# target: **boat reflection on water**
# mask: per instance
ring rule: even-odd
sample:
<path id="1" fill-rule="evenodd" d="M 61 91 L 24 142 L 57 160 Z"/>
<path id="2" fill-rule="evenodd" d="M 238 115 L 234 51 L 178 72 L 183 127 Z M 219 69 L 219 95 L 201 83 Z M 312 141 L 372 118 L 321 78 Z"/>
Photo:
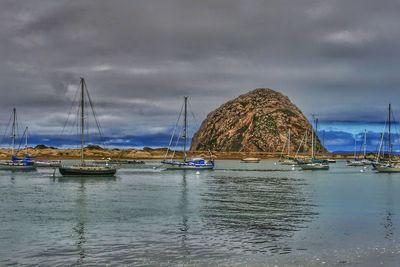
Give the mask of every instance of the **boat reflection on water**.
<path id="1" fill-rule="evenodd" d="M 77 192 L 76 207 L 75 212 L 77 213 L 73 215 L 76 217 L 76 224 L 73 228 L 73 230 L 76 235 L 76 246 L 78 253 L 78 258 L 76 261 L 76 265 L 80 266 L 84 264 L 84 260 L 86 256 L 85 249 L 85 244 L 87 240 L 85 234 L 85 225 L 87 220 L 86 215 L 87 217 L 87 212 L 86 205 L 87 207 L 86 190 L 86 179 L 80 179 L 80 185 Z"/>
<path id="2" fill-rule="evenodd" d="M 219 229 L 214 233 L 209 233 L 210 238 L 218 239 L 228 246 L 233 250 L 261 252 L 275 254 L 287 254 L 291 252 L 290 239 L 297 231 L 308 226 L 317 214 L 314 210 L 315 206 L 305 189 L 307 185 L 303 179 L 279 177 L 274 178 L 256 177 L 237 177 L 218 176 L 212 177 L 207 181 L 209 189 L 203 196 L 204 204 L 202 215 L 209 225 L 208 229 Z M 215 240 L 210 242 L 218 242 Z"/>
<path id="3" fill-rule="evenodd" d="M 387 196 L 386 207 L 386 209 L 383 216 L 384 218 L 383 224 L 385 233 L 385 239 L 389 240 L 393 240 L 394 229 L 393 225 L 393 221 L 392 219 L 394 206 L 393 203 L 394 186 L 393 184 L 392 177 L 389 177 L 387 181 L 387 188 L 386 186 L 387 191 L 385 195 Z"/>
<path id="4" fill-rule="evenodd" d="M 75 221 L 74 225 L 72 229 L 74 234 L 76 248 L 77 252 L 76 257 L 77 257 L 75 265 L 80 266 L 85 266 L 85 259 L 87 255 L 86 248 L 87 238 L 86 234 L 89 220 L 88 216 L 90 216 L 90 212 L 87 208 L 88 204 L 87 193 L 87 186 L 94 186 L 100 183 L 107 183 L 116 179 L 115 177 L 83 177 L 79 178 L 75 177 L 59 177 L 58 180 L 60 182 L 66 182 L 79 183 L 76 193 L 75 208 L 73 209 L 75 213 L 71 215 Z"/>
<path id="5" fill-rule="evenodd" d="M 181 194 L 179 204 L 179 208 L 182 218 L 182 222 L 180 227 L 181 237 L 181 243 L 182 251 L 184 252 L 184 256 L 189 255 L 190 255 L 190 250 L 187 244 L 188 240 L 188 233 L 190 229 L 188 221 L 189 221 L 188 200 L 188 193 L 186 176 L 186 172 L 185 169 L 182 173 Z"/>
<path id="6" fill-rule="evenodd" d="M 58 182 L 66 182 L 79 183 L 83 184 L 85 183 L 87 184 L 92 183 L 94 184 L 98 182 L 109 182 L 116 181 L 117 178 L 114 176 L 84 176 L 80 177 L 70 176 L 57 176 Z"/>

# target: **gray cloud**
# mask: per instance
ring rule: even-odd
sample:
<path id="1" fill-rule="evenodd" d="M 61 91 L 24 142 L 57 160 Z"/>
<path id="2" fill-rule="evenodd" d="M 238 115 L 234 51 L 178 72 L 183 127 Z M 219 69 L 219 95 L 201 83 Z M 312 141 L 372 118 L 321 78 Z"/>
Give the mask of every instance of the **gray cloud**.
<path id="1" fill-rule="evenodd" d="M 61 129 L 70 105 L 72 90 L 78 86 L 79 77 L 85 77 L 105 129 L 126 134 L 143 133 L 148 129 L 155 132 L 169 129 L 174 123 L 183 95 L 190 95 L 198 124 L 211 111 L 227 100 L 256 87 L 269 87 L 280 91 L 289 96 L 306 114 L 316 113 L 326 120 L 383 120 L 387 103 L 391 101 L 395 107 L 399 105 L 399 22 L 400 4 L 396 1 L 359 0 L 355 1 L 315 1 L 311 0 L 289 1 L 222 1 L 90 1 L 61 1 L 41 0 L 23 1 L 5 0 L 0 2 L 0 55 L 1 121 L 6 122 L 13 106 L 17 107 L 25 123 L 29 123 L 34 131 L 41 133 L 55 133 Z"/>

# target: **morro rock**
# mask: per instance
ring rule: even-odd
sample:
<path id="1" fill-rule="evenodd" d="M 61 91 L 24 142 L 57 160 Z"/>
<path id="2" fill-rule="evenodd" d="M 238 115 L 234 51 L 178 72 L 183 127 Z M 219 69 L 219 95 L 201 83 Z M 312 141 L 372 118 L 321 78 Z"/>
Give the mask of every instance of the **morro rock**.
<path id="1" fill-rule="evenodd" d="M 196 151 L 204 151 L 208 150 L 217 151 L 267 152 L 273 152 L 282 151 L 288 138 L 288 133 L 289 127 L 291 132 L 291 151 L 295 153 L 303 139 L 309 140 L 303 143 L 301 152 L 311 151 L 311 136 L 312 126 L 300 110 L 285 96 L 280 93 L 270 89 L 256 89 L 240 96 L 224 104 L 209 114 L 193 137 L 192 141 L 191 150 Z M 317 150 L 321 151 L 325 151 L 317 137 Z"/>

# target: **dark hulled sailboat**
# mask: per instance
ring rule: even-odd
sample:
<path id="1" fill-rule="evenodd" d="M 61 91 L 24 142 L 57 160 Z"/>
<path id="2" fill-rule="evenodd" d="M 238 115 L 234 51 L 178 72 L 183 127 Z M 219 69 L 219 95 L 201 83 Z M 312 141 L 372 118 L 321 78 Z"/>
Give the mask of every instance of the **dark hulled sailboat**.
<path id="1" fill-rule="evenodd" d="M 91 106 L 94 116 L 93 106 L 91 102 L 90 96 L 88 91 L 86 85 L 84 78 L 81 78 L 80 85 L 81 85 L 80 114 L 80 130 L 81 138 L 80 159 L 80 163 L 76 165 L 70 166 L 61 166 L 59 169 L 61 175 L 66 176 L 78 176 L 76 177 L 89 176 L 93 177 L 100 176 L 114 176 L 116 173 L 116 167 L 109 165 L 99 165 L 89 164 L 85 162 L 84 157 L 85 133 L 85 98 L 86 94 Z"/>

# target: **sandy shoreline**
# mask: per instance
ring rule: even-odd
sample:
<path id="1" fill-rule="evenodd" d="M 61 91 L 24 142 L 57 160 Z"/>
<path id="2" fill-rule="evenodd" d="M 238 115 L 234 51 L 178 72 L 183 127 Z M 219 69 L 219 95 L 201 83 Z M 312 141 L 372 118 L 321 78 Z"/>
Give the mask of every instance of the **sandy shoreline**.
<path id="1" fill-rule="evenodd" d="M 85 158 L 90 159 L 100 159 L 104 158 L 121 159 L 138 159 L 142 160 L 157 159 L 163 159 L 165 156 L 166 148 L 153 149 L 149 148 L 139 149 L 91 149 L 87 148 L 85 151 Z M 28 148 L 28 154 L 37 159 L 56 159 L 60 160 L 65 159 L 78 159 L 80 156 L 80 149 L 68 149 L 46 148 L 42 149 L 34 148 Z M 256 157 L 262 159 L 276 159 L 280 158 L 280 153 L 262 152 L 212 152 L 213 159 L 240 159 L 248 157 Z M 319 155 L 319 158 L 346 159 L 352 159 L 354 154 L 350 153 L 348 154 L 329 154 Z M 198 157 L 209 158 L 209 151 L 191 151 L 187 153 L 189 157 Z M 11 155 L 11 149 L 0 149 L 0 160 L 9 159 Z M 180 150 L 175 153 L 175 158 L 182 157 L 183 154 Z M 309 157 L 309 153 L 298 154 L 301 157 Z M 23 151 L 19 151 L 18 156 L 25 156 L 25 150 Z M 170 151 L 168 158 L 172 155 Z"/>

